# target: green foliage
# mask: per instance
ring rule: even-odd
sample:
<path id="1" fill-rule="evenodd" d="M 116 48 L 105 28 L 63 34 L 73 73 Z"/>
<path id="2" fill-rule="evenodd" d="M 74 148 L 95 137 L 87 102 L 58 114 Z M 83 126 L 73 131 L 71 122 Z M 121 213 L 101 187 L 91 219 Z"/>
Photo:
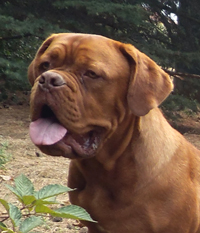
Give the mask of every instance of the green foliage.
<path id="1" fill-rule="evenodd" d="M 180 95 L 174 94 L 172 95 L 171 95 L 166 99 L 162 105 L 163 110 L 174 111 L 184 111 L 186 113 L 197 113 L 199 109 L 199 103 L 194 99 L 190 99 Z"/>
<path id="2" fill-rule="evenodd" d="M 27 79 L 27 69 L 38 47 L 44 39 L 52 33 L 60 30 L 56 25 L 52 25 L 46 18 L 38 17 L 37 13 L 38 9 L 43 10 L 45 8 L 40 6 L 45 3 L 45 1 L 40 1 L 39 5 L 33 1 L 30 2 L 18 0 L 14 1 L 10 0 L 0 2 L 0 70 L 0 101 L 3 101 L 9 98 L 9 93 L 13 93 L 17 90 L 26 91 L 30 89 L 30 85 Z M 43 15 L 44 11 L 40 14 Z M 35 6 L 39 9 L 33 7 Z"/>
<path id="3" fill-rule="evenodd" d="M 10 203 L 3 199 L 0 199 L 0 203 L 3 205 L 7 212 L 7 216 L 1 217 L 0 215 L 0 229 L 6 232 L 28 233 L 33 229 L 44 224 L 44 217 L 53 216 L 64 218 L 68 218 L 88 221 L 95 222 L 85 210 L 79 206 L 71 205 L 55 209 L 47 206 L 57 204 L 56 197 L 60 194 L 74 190 L 67 187 L 58 184 L 48 185 L 44 187 L 38 191 L 35 191 L 33 184 L 27 177 L 22 174 L 15 179 L 15 186 L 6 185 L 15 196 L 16 196 L 22 207 L 21 208 Z M 9 218 L 12 225 L 12 229 L 10 229 L 4 222 Z"/>
<path id="4" fill-rule="evenodd" d="M 8 145 L 8 143 L 6 142 L 2 143 L 0 145 L 0 169 L 3 168 L 4 168 L 4 164 L 9 161 L 9 160 L 11 156 L 7 151 Z"/>
<path id="5" fill-rule="evenodd" d="M 151 57 L 160 65 L 166 68 L 172 68 L 177 71 L 200 74 L 200 32 L 199 28 L 200 22 L 200 2 L 195 0 L 188 1 L 184 0 L 163 1 L 159 0 L 138 0 L 134 1 L 130 0 L 113 0 L 109 1 L 105 0 L 57 0 L 53 1 L 47 0 L 36 1 L 32 0 L 8 0 L 0 2 L 0 101 L 3 101 L 9 97 L 9 93 L 18 90 L 25 91 L 31 89 L 26 76 L 28 66 L 39 46 L 46 37 L 53 33 L 62 32 L 78 32 L 99 34 L 128 43 L 131 43 Z M 189 98 L 198 87 L 194 82 L 199 82 L 199 80 L 191 81 L 188 85 L 188 89 L 180 80 L 176 80 L 178 93 Z M 200 102 L 200 95 L 193 96 Z"/>

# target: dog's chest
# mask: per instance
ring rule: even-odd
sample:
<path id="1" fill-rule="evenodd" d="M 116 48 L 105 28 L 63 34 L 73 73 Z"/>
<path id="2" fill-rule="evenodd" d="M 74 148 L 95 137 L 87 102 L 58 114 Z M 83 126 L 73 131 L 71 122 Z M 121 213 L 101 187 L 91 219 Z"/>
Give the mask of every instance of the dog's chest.
<path id="1" fill-rule="evenodd" d="M 97 171 L 91 174 L 87 173 L 87 176 L 84 172 L 85 186 L 75 193 L 71 192 L 70 195 L 71 203 L 81 206 L 87 210 L 96 221 L 97 219 L 101 226 L 105 226 L 105 228 L 110 228 L 110 224 L 116 223 L 120 223 L 117 228 L 112 232 L 119 233 L 124 232 L 125 228 L 129 232 L 128 228 L 133 229 L 133 225 L 140 227 L 143 226 L 139 215 L 144 215 L 145 211 L 145 206 L 142 211 L 141 203 L 137 204 L 138 198 L 134 194 L 135 187 L 134 178 L 134 172 L 133 177 L 129 177 L 125 175 L 125 171 L 123 174 L 117 173 L 108 173 L 104 171 L 104 173 L 99 173 L 101 172 Z M 116 228 L 113 225 L 112 228 Z"/>
<path id="2" fill-rule="evenodd" d="M 112 190 L 106 187 L 93 184 L 87 184 L 84 190 L 80 191 L 77 197 L 77 204 L 85 208 L 91 215 L 94 219 L 98 221 L 101 226 L 106 229 L 112 229 L 111 233 L 112 232 L 119 233 L 124 232 L 125 228 L 127 233 L 130 232 L 132 233 L 133 227 L 136 230 L 143 227 L 143 223 L 141 219 L 144 218 L 145 212 L 145 208 L 142 209 L 141 207 L 137 206 L 130 192 L 124 190 L 119 188 L 115 190 Z"/>
<path id="3" fill-rule="evenodd" d="M 103 173 L 95 166 L 93 170 L 88 167 L 84 167 L 84 172 L 81 173 L 82 179 L 81 185 L 84 179 L 84 184 L 79 190 L 70 193 L 72 203 L 83 207 L 90 213 L 93 219 L 98 220 L 100 226 L 108 230 L 105 232 L 114 233 L 118 233 L 125 232 L 130 233 L 135 232 L 140 233 L 159 232 L 166 232 L 162 229 L 173 229 L 175 225 L 176 230 L 166 231 L 173 233 L 179 233 L 188 232 L 191 223 L 185 221 L 185 225 L 179 230 L 180 226 L 175 223 L 177 218 L 182 218 L 186 211 L 180 211 L 183 207 L 176 202 L 173 202 L 173 192 L 166 192 L 168 189 L 168 184 L 165 189 L 164 182 L 159 183 L 157 179 L 151 182 L 146 183 L 141 186 L 137 180 L 133 168 L 132 172 L 126 173 L 126 169 L 121 169 L 122 173 L 114 172 L 113 173 L 104 171 Z M 78 183 L 72 180 L 76 188 L 79 187 Z M 182 198 L 185 199 L 186 194 L 182 194 Z M 188 216 L 192 215 L 188 209 Z M 172 218 L 171 212 L 176 218 Z M 94 232 L 101 233 L 98 230 Z M 178 194 L 180 200 L 180 194 Z"/>

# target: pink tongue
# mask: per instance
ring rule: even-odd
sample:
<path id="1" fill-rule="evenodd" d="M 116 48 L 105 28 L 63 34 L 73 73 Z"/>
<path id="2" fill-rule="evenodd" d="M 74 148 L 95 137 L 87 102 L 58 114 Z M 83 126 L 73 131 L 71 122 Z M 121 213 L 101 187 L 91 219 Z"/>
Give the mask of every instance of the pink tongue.
<path id="1" fill-rule="evenodd" d="M 29 129 L 30 138 L 35 145 L 51 145 L 59 141 L 64 137 L 67 132 L 67 130 L 60 124 L 56 122 L 52 119 L 45 118 L 41 118 L 33 122 L 31 122 Z"/>

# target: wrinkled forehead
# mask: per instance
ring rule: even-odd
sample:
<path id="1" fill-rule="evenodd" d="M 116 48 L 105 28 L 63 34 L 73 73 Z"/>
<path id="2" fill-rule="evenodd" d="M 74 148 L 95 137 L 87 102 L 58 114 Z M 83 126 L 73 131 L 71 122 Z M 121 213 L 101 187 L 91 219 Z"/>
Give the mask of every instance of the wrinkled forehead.
<path id="1" fill-rule="evenodd" d="M 41 55 L 48 55 L 54 58 L 54 57 L 59 56 L 59 57 L 64 59 L 64 57 L 69 60 L 73 60 L 77 58 L 77 56 L 80 60 L 82 58 L 87 60 L 88 59 L 102 61 L 107 61 L 108 57 L 112 60 L 116 58 L 116 56 L 119 56 L 119 51 L 117 51 L 117 45 L 120 43 L 107 38 L 106 38 L 102 36 L 95 35 L 79 34 L 70 34 L 72 33 L 67 34 L 63 33 L 64 34 L 59 34 L 52 36 L 52 40 L 50 37 L 51 42 L 48 45 L 43 54 L 38 54 Z"/>
<path id="2" fill-rule="evenodd" d="M 70 34 L 65 33 L 67 34 L 58 34 L 54 39 L 52 45 L 59 45 L 59 44 L 64 46 L 67 48 L 72 50 L 72 52 L 76 52 L 76 50 L 81 50 L 92 51 L 94 50 L 100 52 L 105 52 L 115 44 L 115 41 L 105 37 L 97 35 L 82 34 L 78 34 L 68 33 Z"/>

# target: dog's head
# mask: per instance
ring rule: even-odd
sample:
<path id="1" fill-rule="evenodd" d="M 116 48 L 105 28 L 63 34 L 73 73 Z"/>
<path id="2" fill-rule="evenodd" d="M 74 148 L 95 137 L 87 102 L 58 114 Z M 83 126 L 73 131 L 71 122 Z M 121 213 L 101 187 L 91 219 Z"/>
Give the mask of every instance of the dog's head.
<path id="1" fill-rule="evenodd" d="M 42 45 L 38 51 L 28 70 L 28 75 L 32 88 L 31 99 L 30 103 L 31 107 L 31 116 L 30 135 L 32 140 L 43 152 L 53 155 L 62 155 L 71 158 L 88 158 L 93 156 L 100 150 L 105 141 L 112 136 L 127 115 L 138 116 L 142 116 L 148 113 L 152 109 L 156 107 L 168 96 L 171 91 L 173 86 L 171 80 L 165 72 L 149 58 L 131 45 L 124 44 L 101 36 L 93 35 L 64 33 L 51 35 Z"/>

